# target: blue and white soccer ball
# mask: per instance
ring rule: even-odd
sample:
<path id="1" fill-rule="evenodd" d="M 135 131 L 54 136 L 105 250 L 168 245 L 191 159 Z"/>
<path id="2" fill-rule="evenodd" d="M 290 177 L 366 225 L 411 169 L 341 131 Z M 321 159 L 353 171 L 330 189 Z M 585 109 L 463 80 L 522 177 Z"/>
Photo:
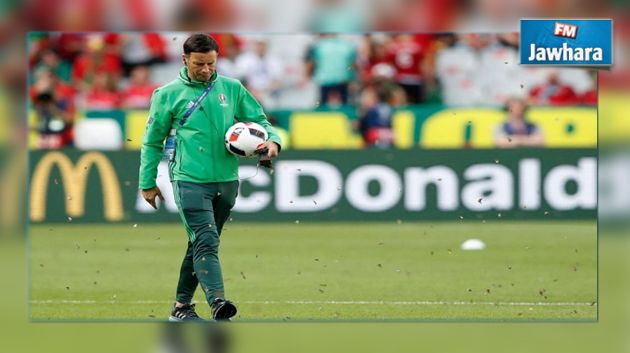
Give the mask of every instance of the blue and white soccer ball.
<path id="1" fill-rule="evenodd" d="M 267 141 L 268 137 L 267 131 L 260 125 L 252 122 L 238 122 L 230 127 L 225 134 L 225 142 L 227 150 L 234 155 L 241 157 L 251 157 L 256 155 L 256 152 L 265 141 Z"/>

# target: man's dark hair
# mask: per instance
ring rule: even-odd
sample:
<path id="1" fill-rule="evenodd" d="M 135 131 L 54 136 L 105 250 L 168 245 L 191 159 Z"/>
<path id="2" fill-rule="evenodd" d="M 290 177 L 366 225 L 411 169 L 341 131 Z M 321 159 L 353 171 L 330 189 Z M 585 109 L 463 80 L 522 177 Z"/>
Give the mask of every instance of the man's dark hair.
<path id="1" fill-rule="evenodd" d="M 218 53 L 219 49 L 218 43 L 210 35 L 202 33 L 197 33 L 199 34 L 194 34 L 187 38 L 183 45 L 183 50 L 185 54 L 189 54 L 193 52 L 202 53 L 207 53 L 214 50 Z"/>

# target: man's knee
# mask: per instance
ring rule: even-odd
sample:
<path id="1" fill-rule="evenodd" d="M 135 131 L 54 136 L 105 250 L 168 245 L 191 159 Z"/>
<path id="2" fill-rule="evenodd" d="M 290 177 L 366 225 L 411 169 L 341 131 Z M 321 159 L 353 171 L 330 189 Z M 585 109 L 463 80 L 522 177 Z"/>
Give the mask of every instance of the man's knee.
<path id="1" fill-rule="evenodd" d="M 194 249 L 195 257 L 201 256 L 212 255 L 218 255 L 219 242 L 220 244 L 218 233 L 214 230 L 207 229 L 203 231 L 196 231 L 196 238 L 193 244 Z"/>

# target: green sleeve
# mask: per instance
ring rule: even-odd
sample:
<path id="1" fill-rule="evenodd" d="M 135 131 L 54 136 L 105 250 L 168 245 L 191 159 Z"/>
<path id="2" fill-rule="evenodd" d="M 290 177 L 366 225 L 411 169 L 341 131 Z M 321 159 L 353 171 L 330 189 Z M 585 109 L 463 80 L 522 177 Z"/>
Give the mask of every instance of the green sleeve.
<path id="1" fill-rule="evenodd" d="M 262 126 L 267 132 L 269 137 L 268 139 L 278 144 L 280 151 L 282 143 L 280 138 L 273 127 L 268 121 L 262 107 L 248 90 L 240 84 L 237 105 L 235 111 L 236 120 L 244 122 L 254 122 Z"/>
<path id="2" fill-rule="evenodd" d="M 155 90 L 152 96 L 148 119 L 142 141 L 141 152 L 141 160 L 139 172 L 139 189 L 148 189 L 156 186 L 157 167 L 162 157 L 164 141 L 170 130 L 172 119 L 169 107 L 166 103 L 166 97 L 161 91 Z"/>

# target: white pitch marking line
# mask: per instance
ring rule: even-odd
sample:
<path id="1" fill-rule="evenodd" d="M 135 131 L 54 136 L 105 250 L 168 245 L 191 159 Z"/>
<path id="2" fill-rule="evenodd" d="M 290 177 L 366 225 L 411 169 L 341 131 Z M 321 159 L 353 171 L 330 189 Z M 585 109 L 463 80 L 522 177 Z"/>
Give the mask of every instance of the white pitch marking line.
<path id="1" fill-rule="evenodd" d="M 297 301 L 242 301 L 239 303 L 246 304 L 269 305 L 291 304 L 304 305 L 412 305 L 425 306 L 436 305 L 475 305 L 498 306 L 596 306 L 598 303 L 580 302 L 480 302 L 458 301 L 362 301 L 313 301 L 299 300 Z M 173 301 L 123 301 L 111 300 L 107 301 L 85 300 L 32 300 L 31 304 L 168 304 Z"/>

